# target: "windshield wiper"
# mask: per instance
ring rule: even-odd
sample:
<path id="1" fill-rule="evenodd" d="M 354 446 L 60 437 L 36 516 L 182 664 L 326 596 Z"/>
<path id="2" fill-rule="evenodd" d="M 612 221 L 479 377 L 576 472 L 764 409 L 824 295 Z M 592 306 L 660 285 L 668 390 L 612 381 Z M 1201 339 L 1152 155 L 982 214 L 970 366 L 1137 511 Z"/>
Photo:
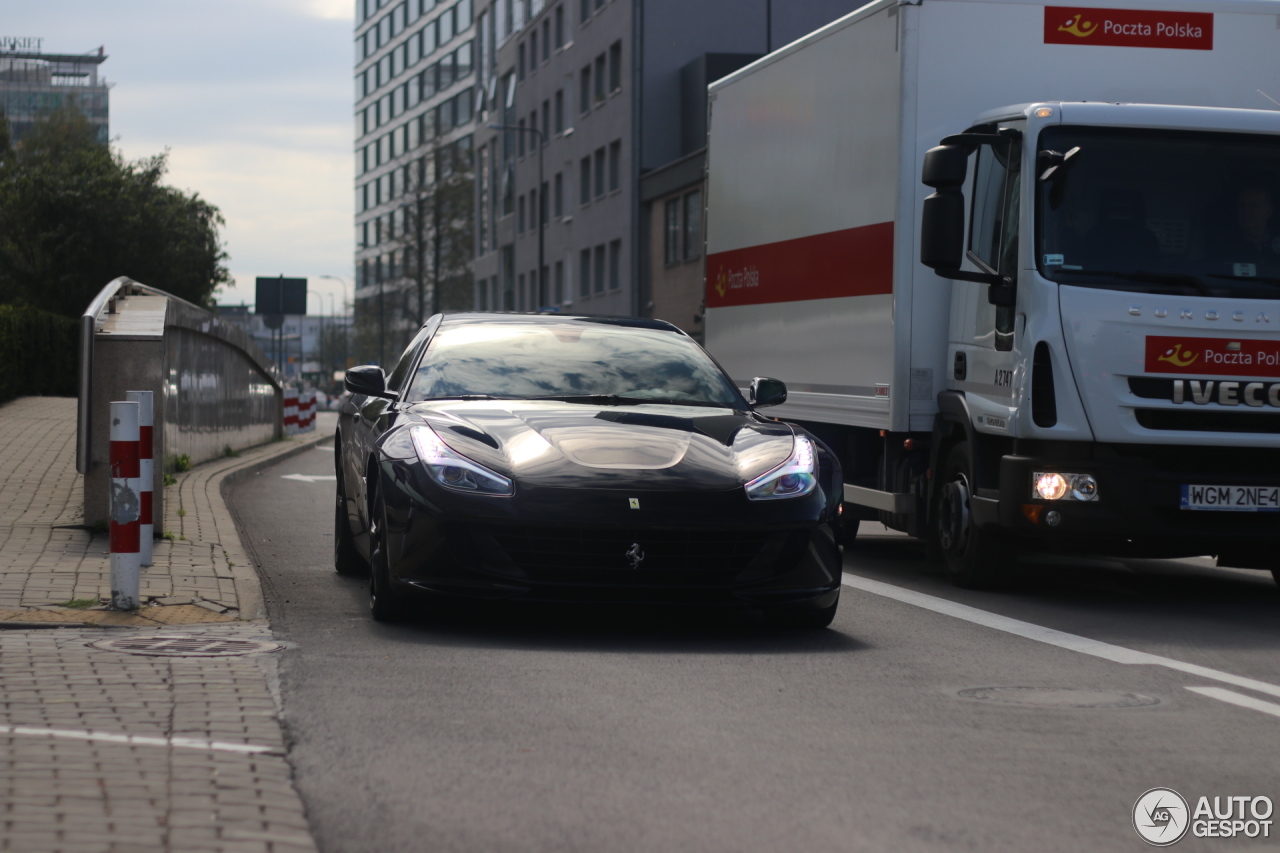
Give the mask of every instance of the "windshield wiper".
<path id="1" fill-rule="evenodd" d="M 422 399 L 416 402 L 430 402 L 448 400 L 466 401 L 489 400 L 501 400 L 518 399 L 518 398 L 508 395 L 463 394 L 465 395 L 448 395 L 431 397 Z"/>
<path id="2" fill-rule="evenodd" d="M 1280 283 L 1280 278 L 1276 277 L 1254 276 L 1242 276 L 1223 274 L 1206 273 L 1205 275 L 1212 278 L 1244 282 L 1261 282 L 1271 284 L 1275 284 Z"/>
<path id="3" fill-rule="evenodd" d="M 539 396 L 524 398 L 531 400 L 550 400 L 581 404 L 626 405 L 632 405 L 650 401 L 637 398 L 626 397 L 610 394 L 598 394 L 596 395 L 551 395 Z"/>
<path id="4" fill-rule="evenodd" d="M 1069 269 L 1059 269 L 1055 271 L 1060 275 L 1072 275 L 1102 277 L 1111 277 L 1127 281 L 1157 284 L 1167 284 L 1191 287 L 1201 294 L 1208 296 L 1213 295 L 1206 283 L 1199 278 L 1190 274 L 1172 273 L 1161 273 L 1141 271 L 1120 271 Z"/>

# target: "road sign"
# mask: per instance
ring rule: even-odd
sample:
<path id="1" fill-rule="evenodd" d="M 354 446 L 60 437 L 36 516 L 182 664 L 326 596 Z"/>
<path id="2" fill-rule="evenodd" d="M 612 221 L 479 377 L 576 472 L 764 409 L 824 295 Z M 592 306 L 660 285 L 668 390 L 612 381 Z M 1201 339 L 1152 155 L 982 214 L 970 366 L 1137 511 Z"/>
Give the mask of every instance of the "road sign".
<path id="1" fill-rule="evenodd" d="M 255 313 L 266 315 L 306 315 L 306 300 L 307 278 L 289 278 L 281 277 L 257 277 L 256 285 Z"/>

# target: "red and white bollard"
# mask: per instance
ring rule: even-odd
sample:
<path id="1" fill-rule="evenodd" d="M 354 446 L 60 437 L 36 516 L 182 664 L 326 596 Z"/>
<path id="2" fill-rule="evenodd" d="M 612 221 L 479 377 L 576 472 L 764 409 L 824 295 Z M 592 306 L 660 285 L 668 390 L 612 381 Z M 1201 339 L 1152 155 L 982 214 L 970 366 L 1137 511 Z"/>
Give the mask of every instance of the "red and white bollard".
<path id="1" fill-rule="evenodd" d="M 153 506 L 154 473 L 153 466 L 153 391 L 128 391 L 126 395 L 128 401 L 139 403 L 139 458 L 141 486 L 140 497 L 140 556 L 142 566 L 148 567 L 153 565 L 154 525 Z"/>
<path id="2" fill-rule="evenodd" d="M 283 420 L 284 432 L 286 436 L 291 436 L 297 433 L 298 419 L 298 392 L 293 389 L 286 389 L 283 398 Z"/>
<path id="3" fill-rule="evenodd" d="M 139 450 L 139 404 L 135 402 L 111 402 L 110 407 L 110 458 L 111 480 L 109 532 L 112 597 L 112 607 L 119 610 L 132 610 L 138 606 L 140 584 L 141 556 L 139 552 L 140 536 L 140 500 L 141 484 Z"/>

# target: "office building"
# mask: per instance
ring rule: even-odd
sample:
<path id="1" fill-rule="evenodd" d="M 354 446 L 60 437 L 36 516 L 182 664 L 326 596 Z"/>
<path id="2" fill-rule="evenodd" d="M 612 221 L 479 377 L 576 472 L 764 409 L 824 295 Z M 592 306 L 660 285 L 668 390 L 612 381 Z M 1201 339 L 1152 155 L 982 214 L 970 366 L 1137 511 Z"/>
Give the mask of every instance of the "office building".
<path id="1" fill-rule="evenodd" d="M 659 316 L 697 334 L 701 328 L 703 174 L 705 168 L 706 84 L 856 8 L 853 0 L 476 0 L 478 113 L 474 137 L 476 209 L 475 216 L 474 306 L 486 310 L 536 310 L 545 308 L 599 315 Z"/>
<path id="2" fill-rule="evenodd" d="M 43 40 L 38 38 L 0 38 L 0 113 L 7 119 L 12 141 L 19 144 L 39 117 L 64 108 L 75 108 L 83 113 L 94 129 L 97 140 L 105 146 L 109 141 L 109 86 L 99 67 L 107 58 L 102 47 L 84 55 L 47 53 L 42 50 Z"/>
<path id="3" fill-rule="evenodd" d="M 423 318 L 440 309 L 471 307 L 470 268 L 473 229 L 472 142 L 476 100 L 474 85 L 476 46 L 472 0 L 358 0 L 355 35 L 355 319 L 358 356 L 384 365 L 394 358 Z"/>

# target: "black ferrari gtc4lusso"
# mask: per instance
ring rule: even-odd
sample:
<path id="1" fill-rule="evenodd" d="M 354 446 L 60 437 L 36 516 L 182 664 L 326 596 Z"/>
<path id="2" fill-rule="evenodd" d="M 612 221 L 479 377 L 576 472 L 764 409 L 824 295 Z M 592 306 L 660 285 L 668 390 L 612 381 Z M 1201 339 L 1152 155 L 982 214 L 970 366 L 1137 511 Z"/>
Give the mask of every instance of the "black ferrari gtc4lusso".
<path id="1" fill-rule="evenodd" d="M 458 314 L 432 317 L 413 340 L 389 377 L 377 366 L 354 367 L 345 374 L 350 397 L 341 410 L 336 440 L 337 496 L 335 527 L 336 567 L 345 574 L 369 569 L 372 614 L 381 621 L 402 614 L 416 591 L 474 598 L 602 602 L 673 602 L 761 609 L 781 624 L 824 628 L 834 617 L 840 593 L 841 559 L 836 537 L 843 478 L 835 454 L 801 428 L 759 415 L 756 409 L 785 401 L 785 385 L 775 379 L 755 378 L 746 399 L 704 349 L 674 326 L 660 321 L 553 315 Z"/>

